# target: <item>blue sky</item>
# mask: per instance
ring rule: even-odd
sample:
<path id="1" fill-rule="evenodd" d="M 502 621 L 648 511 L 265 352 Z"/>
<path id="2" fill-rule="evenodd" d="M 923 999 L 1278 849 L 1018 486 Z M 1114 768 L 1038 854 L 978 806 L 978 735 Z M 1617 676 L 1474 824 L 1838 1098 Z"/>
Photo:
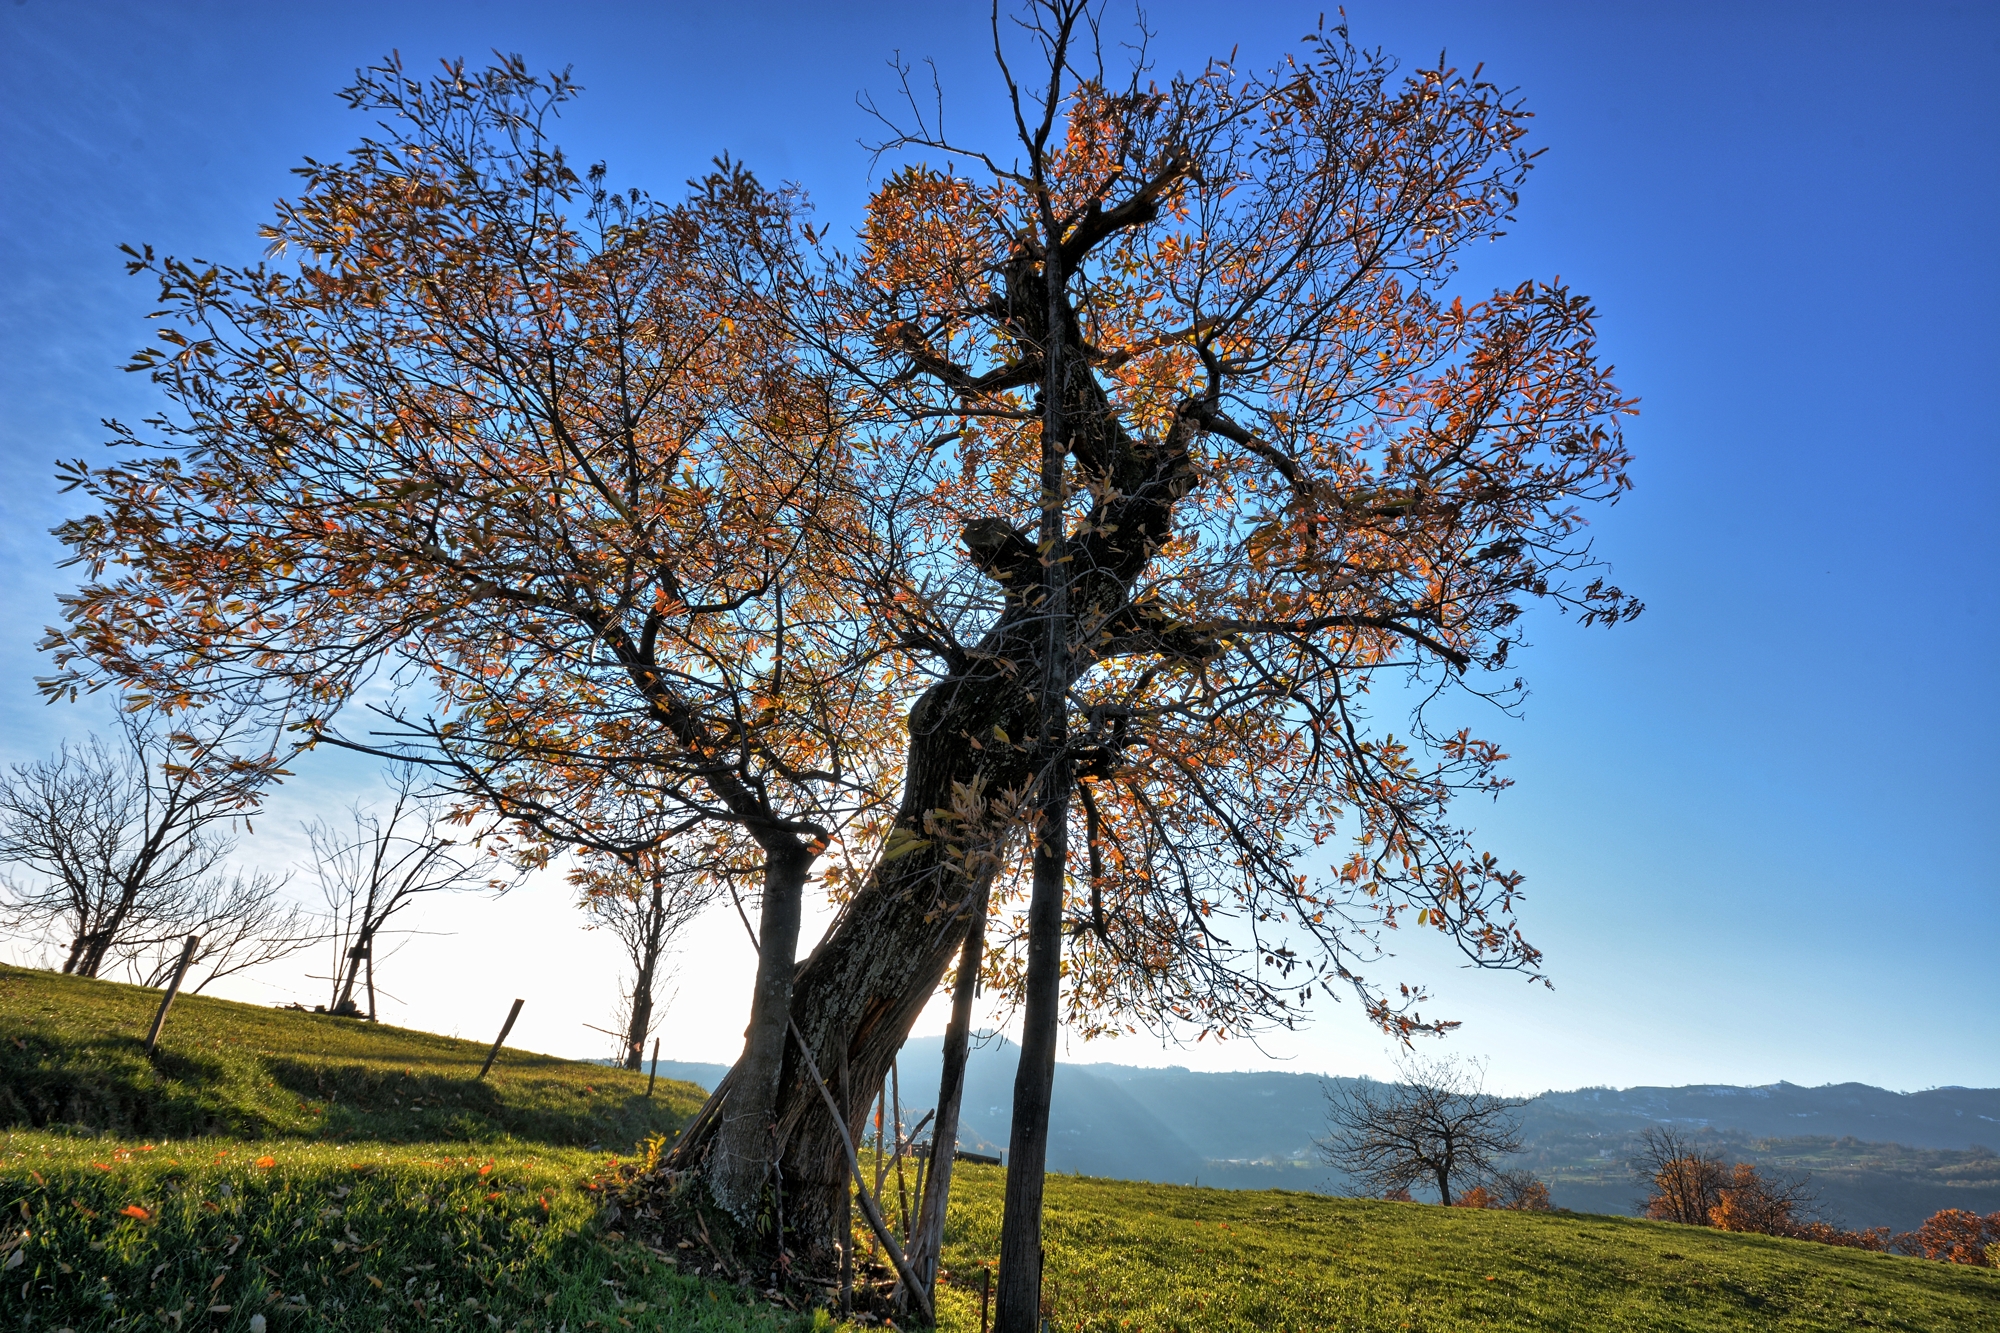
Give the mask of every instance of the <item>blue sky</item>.
<path id="1" fill-rule="evenodd" d="M 1604 349 L 1643 408 L 1632 428 L 1637 492 L 1598 520 L 1598 547 L 1650 610 L 1609 634 L 1544 620 L 1520 662 L 1534 691 L 1519 719 L 1486 719 L 1515 756 L 1516 789 L 1470 816 L 1529 878 L 1528 926 L 1548 954 L 1554 992 L 1463 971 L 1414 942 L 1404 959 L 1467 1024 L 1457 1041 L 1509 1088 L 1694 1081 L 2000 1085 L 2000 870 L 1996 870 L 1996 507 L 2000 507 L 1995 232 L 2000 11 L 1985 5 L 1593 5 L 1363 2 L 1347 9 L 1356 38 L 1421 63 L 1441 51 L 1526 94 L 1544 155 L 1509 237 L 1468 257 L 1466 290 L 1557 274 L 1598 300 Z M 120 241 L 214 259 L 243 259 L 299 157 L 336 155 L 364 130 L 333 96 L 356 66 L 398 48 L 411 65 L 499 48 L 574 73 L 587 90 L 560 132 L 577 160 L 609 159 L 612 179 L 668 193 L 721 150 L 807 188 L 837 232 L 851 224 L 870 183 L 856 92 L 890 90 L 889 55 L 937 58 L 958 134 L 1000 133 L 981 8 L 957 4 L 87 5 L 15 0 L 0 7 L 0 598 L 0 760 L 28 759 L 96 720 L 88 707 L 43 708 L 29 686 L 56 588 L 52 459 L 98 449 L 100 416 L 145 414 L 148 386 L 115 368 L 141 340 L 149 291 L 120 272 Z M 602 943 L 581 936 L 553 884 L 494 903 L 457 903 L 410 949 L 401 1022 L 482 1032 L 511 995 L 531 991 L 522 1031 L 543 1049 L 594 1054 L 611 1004 Z M 1302 1035 L 1193 1053 L 1128 1042 L 1071 1047 L 1070 1058 L 1234 1068 L 1381 1069 L 1383 1046 L 1344 1005 Z M 728 920 L 701 928 L 689 946 L 667 1048 L 686 1059 L 730 1059 L 740 1036 L 748 957 Z M 1314 5 L 1152 5 L 1156 63 L 1171 70 L 1239 46 L 1244 63 L 1265 64 L 1314 23 Z M 286 790 L 244 855 L 279 866 L 296 851 L 295 822 L 363 790 L 367 771 L 315 758 Z"/>

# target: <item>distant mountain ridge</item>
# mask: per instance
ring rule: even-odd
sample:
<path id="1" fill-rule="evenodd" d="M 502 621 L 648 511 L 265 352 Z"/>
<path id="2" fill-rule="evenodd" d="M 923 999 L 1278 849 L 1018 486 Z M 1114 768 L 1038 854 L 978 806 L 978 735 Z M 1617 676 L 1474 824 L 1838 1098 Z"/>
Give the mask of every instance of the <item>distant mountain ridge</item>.
<path id="1" fill-rule="evenodd" d="M 2000 1089 L 1936 1088 L 1903 1094 L 1855 1082 L 1810 1088 L 1783 1082 L 1763 1086 L 1695 1085 L 1680 1087 L 1593 1088 L 1567 1092 L 1545 1092 L 1534 1100 L 1535 1111 L 1544 1114 L 1576 1114 L 1609 1121 L 1629 1120 L 1632 1124 L 1665 1123 L 1730 1130 L 1757 1137 L 1826 1136 L 1899 1143 L 1916 1147 L 1962 1149 L 1978 1144 L 2000 1147 Z"/>
<path id="2" fill-rule="evenodd" d="M 1784 1082 L 1762 1087 L 1716 1085 L 1551 1091 L 1532 1099 L 1521 1114 L 1527 1164 L 1552 1182 L 1557 1205 L 1595 1212 L 1627 1212 L 1637 1193 L 1628 1164 L 1636 1134 L 1650 1124 L 1671 1124 L 1707 1137 L 1726 1155 L 1813 1173 L 1830 1210 L 1851 1224 L 1909 1227 L 1940 1207 L 2000 1208 L 2000 1090 L 1943 1088 L 1903 1094 L 1852 1082 L 1811 1089 Z M 1344 1193 L 1349 1190 L 1316 1158 L 1315 1139 L 1323 1134 L 1326 1089 L 1349 1080 L 1275 1071 L 1204 1073 L 1181 1068 L 1059 1063 L 1051 1115 L 1049 1166 L 1054 1171 L 1121 1179 L 1240 1188 L 1285 1188 Z M 996 1039 L 974 1050 L 968 1066 L 959 1146 L 999 1153 L 1008 1142 L 1016 1046 Z M 906 1124 L 935 1104 L 942 1039 L 912 1040 L 903 1050 L 898 1069 Z M 728 1066 L 662 1060 L 659 1072 L 712 1088 Z"/>

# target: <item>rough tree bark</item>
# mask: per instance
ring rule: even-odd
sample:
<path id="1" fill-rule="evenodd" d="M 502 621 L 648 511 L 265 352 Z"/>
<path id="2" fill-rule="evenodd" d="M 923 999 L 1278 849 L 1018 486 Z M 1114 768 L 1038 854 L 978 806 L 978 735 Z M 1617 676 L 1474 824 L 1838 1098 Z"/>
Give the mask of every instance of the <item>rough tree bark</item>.
<path id="1" fill-rule="evenodd" d="M 813 850 L 791 835 L 777 835 L 764 842 L 766 858 L 758 940 L 758 966 L 744 1052 L 729 1076 L 738 1085 L 720 1108 L 709 1164 L 709 1190 L 716 1201 L 741 1223 L 752 1219 L 770 1176 L 773 1154 L 774 1112 L 788 1049 L 803 891 L 814 857 Z"/>
<path id="2" fill-rule="evenodd" d="M 652 994 L 657 963 L 657 953 L 649 956 L 638 971 L 635 983 L 631 1012 L 627 1028 L 624 1067 L 635 1072 L 642 1068 L 644 1041 L 650 1030 L 653 1002 Z"/>

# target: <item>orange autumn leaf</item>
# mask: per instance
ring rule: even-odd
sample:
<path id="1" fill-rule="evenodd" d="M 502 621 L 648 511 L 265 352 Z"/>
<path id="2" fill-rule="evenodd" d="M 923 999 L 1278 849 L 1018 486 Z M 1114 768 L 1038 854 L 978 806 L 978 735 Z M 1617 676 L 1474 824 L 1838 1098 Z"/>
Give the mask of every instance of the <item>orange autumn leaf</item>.
<path id="1" fill-rule="evenodd" d="M 259 1157 L 255 1160 L 254 1165 L 259 1168 L 270 1168 L 276 1166 L 276 1159 L 274 1156 L 267 1155 Z"/>
<path id="2" fill-rule="evenodd" d="M 141 1206 L 133 1204 L 126 1206 L 120 1210 L 121 1215 L 127 1216 L 142 1221 L 149 1220 L 151 1215 L 148 1210 Z"/>

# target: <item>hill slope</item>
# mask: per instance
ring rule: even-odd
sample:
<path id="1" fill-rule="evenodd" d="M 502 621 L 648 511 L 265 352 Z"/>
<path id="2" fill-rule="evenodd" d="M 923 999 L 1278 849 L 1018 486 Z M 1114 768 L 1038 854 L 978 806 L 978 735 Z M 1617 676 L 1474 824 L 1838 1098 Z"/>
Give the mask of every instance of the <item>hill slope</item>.
<path id="1" fill-rule="evenodd" d="M 248 1328 L 260 1314 L 267 1329 L 649 1330 L 653 1333 L 801 1333 L 827 1325 L 763 1305 L 752 1292 L 697 1277 L 710 1259 L 700 1248 L 663 1255 L 622 1234 L 600 1204 L 620 1126 L 671 1127 L 697 1104 L 695 1088 L 668 1084 L 645 1106 L 642 1077 L 597 1066 L 515 1054 L 475 1085 L 481 1045 L 314 1016 L 199 1000 L 178 1012 L 157 1073 L 136 1050 L 158 992 L 10 970 L 0 973 L 0 1083 L 35 1127 L 0 1133 L 0 1310 L 11 1328 Z M 2000 1273 L 1617 1218 L 1478 1212 L 1274 1192 L 1226 1191 L 1059 1176 L 1049 1188 L 1047 1294 L 1056 1326 L 1095 1332 L 1340 1329 L 1363 1333 L 1553 1330 L 1959 1330 L 2000 1332 Z M 978 1328 L 977 1275 L 996 1255 L 1003 1171 L 963 1165 L 948 1226 L 943 1328 L 968 1333 Z M 441 1129 L 464 1130 L 478 1145 L 410 1141 Z M 298 1090 L 338 1088 L 322 1102 Z"/>
<path id="2" fill-rule="evenodd" d="M 1687 1333 L 1876 1329 L 1929 1333 L 2000 1332 L 2000 1272 L 1627 1218 L 1466 1210 L 1264 1191 L 1233 1191 L 1069 1178 L 1049 1182 L 1045 1295 L 1058 1328 L 1124 1333 L 1341 1330 L 1356 1333 L 1492 1333 L 1504 1330 L 1586 1333 L 1615 1329 Z M 975 1265 L 998 1251 L 1001 1169 L 966 1166 L 966 1194 L 954 1198 L 945 1256 L 959 1287 L 946 1295 L 957 1328 L 977 1329 L 977 1298 L 963 1289 Z"/>
<path id="3" fill-rule="evenodd" d="M 649 1101 L 643 1074 L 504 1049 L 486 1081 L 474 1081 L 490 1045 L 324 1015 L 271 1009 L 197 996 L 178 997 L 154 1059 L 149 1064 L 142 1046 L 162 994 L 156 990 L 0 965 L 0 1127 L 69 1127 L 136 1136 L 226 1135 L 241 1138 L 364 1139 L 389 1142 L 483 1142 L 511 1139 L 578 1147 L 601 1145 L 623 1151 L 649 1134 L 673 1132 L 698 1108 L 705 1094 L 687 1083 L 662 1079 Z"/>

